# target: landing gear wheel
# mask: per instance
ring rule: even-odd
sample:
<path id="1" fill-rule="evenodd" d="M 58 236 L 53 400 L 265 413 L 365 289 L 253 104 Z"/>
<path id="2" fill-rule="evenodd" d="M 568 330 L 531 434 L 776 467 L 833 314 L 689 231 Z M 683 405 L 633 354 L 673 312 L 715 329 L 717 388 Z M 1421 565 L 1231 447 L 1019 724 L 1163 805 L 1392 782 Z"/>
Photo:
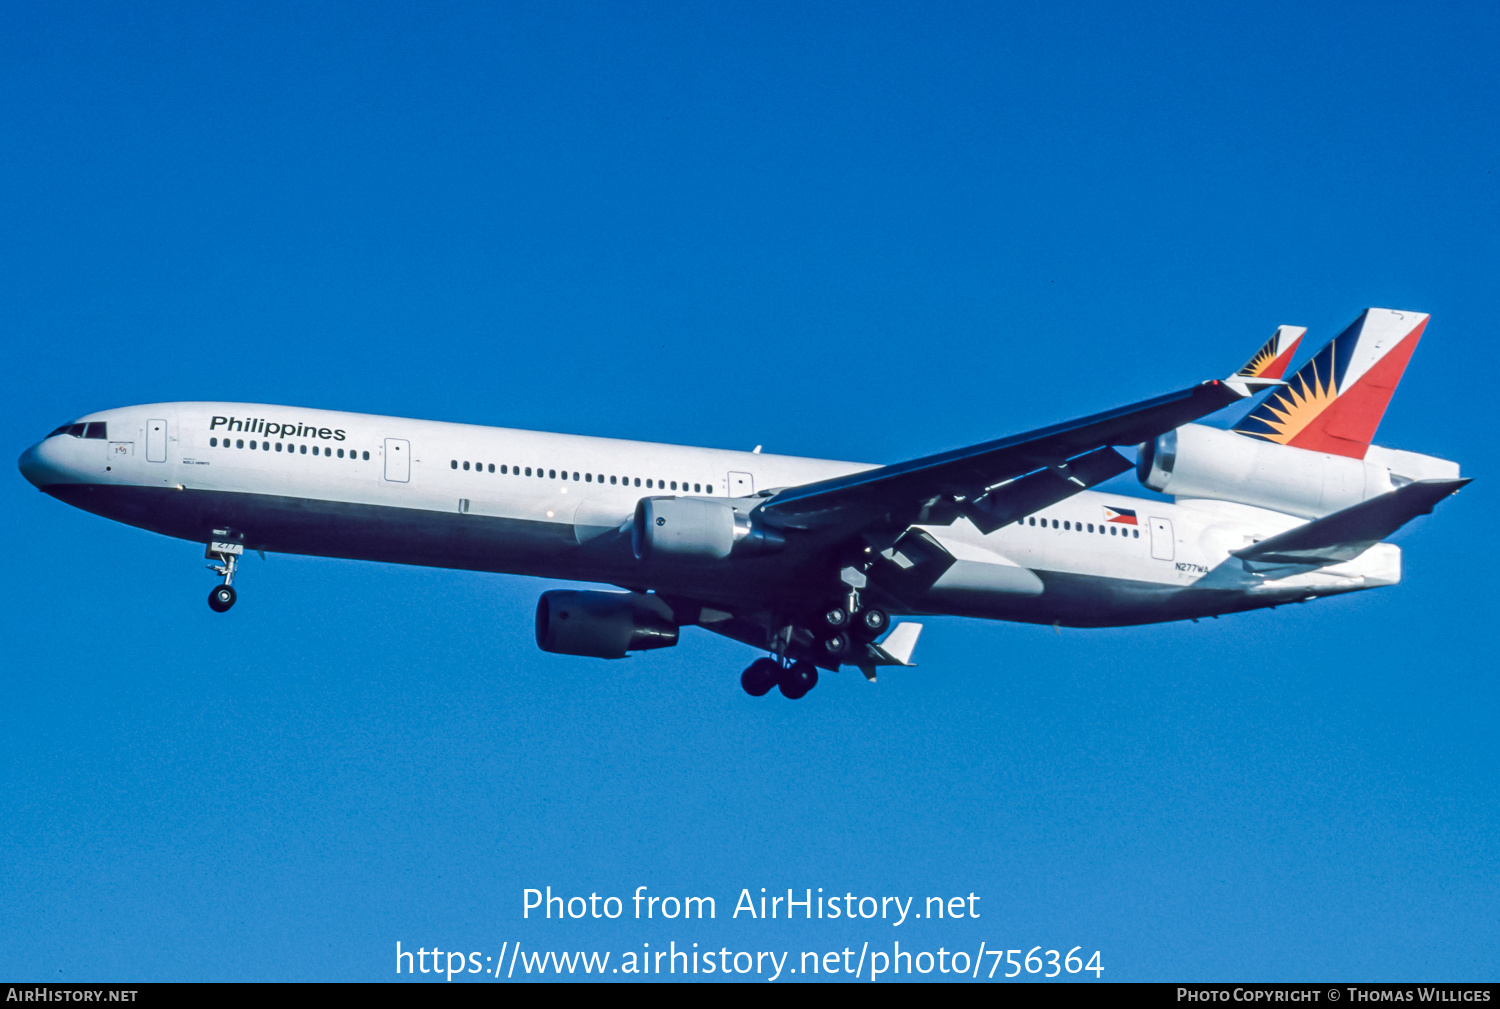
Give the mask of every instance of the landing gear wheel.
<path id="1" fill-rule="evenodd" d="M 827 608 L 824 612 L 821 619 L 823 624 L 826 628 L 837 630 L 843 628 L 849 622 L 849 611 L 841 604 L 836 604 Z"/>
<path id="2" fill-rule="evenodd" d="M 823 641 L 823 648 L 828 657 L 834 659 L 842 658 L 849 652 L 851 645 L 849 637 L 841 632 L 826 637 Z"/>
<path id="3" fill-rule="evenodd" d="M 753 697 L 761 697 L 777 685 L 783 669 L 776 660 L 769 658 L 759 658 L 743 671 L 740 680 L 741 684 L 746 693 Z"/>
<path id="4" fill-rule="evenodd" d="M 817 684 L 819 678 L 817 668 L 813 663 L 799 660 L 780 672 L 778 686 L 782 694 L 789 699 L 795 700 L 801 698 Z"/>
<path id="5" fill-rule="evenodd" d="M 237 596 L 232 586 L 228 585 L 215 586 L 209 595 L 208 602 L 210 608 L 216 612 L 222 613 L 228 611 L 235 603 Z"/>
<path id="6" fill-rule="evenodd" d="M 890 619 L 882 610 L 875 608 L 869 608 L 862 611 L 858 618 L 858 622 L 864 632 L 872 637 L 877 636 L 887 628 Z"/>

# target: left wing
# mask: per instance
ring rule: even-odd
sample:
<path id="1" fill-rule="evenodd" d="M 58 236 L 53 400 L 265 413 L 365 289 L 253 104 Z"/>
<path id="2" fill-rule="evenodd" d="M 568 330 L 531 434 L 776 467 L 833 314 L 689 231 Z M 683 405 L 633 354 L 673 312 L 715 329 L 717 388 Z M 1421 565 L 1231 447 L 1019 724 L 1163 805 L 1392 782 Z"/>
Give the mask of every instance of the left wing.
<path id="1" fill-rule="evenodd" d="M 1109 446 L 1138 444 L 1203 417 L 1277 381 L 1236 375 L 1229 380 L 1214 380 L 1136 404 L 998 440 L 781 491 L 756 510 L 762 521 L 775 528 L 822 529 L 833 527 L 851 534 L 876 525 L 904 528 L 918 522 L 950 521 L 963 514 L 987 532 L 1128 470 L 1133 465 Z"/>

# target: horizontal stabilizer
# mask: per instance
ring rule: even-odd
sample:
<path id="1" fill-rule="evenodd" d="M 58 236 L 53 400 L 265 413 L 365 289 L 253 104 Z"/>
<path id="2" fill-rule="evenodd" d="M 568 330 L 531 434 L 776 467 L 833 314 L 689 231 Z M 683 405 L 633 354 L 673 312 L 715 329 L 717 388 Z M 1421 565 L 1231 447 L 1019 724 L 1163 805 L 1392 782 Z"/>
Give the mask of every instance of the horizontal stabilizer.
<path id="1" fill-rule="evenodd" d="M 1317 567 L 1351 560 L 1396 531 L 1418 515 L 1428 514 L 1437 503 L 1469 483 L 1469 477 L 1449 480 L 1438 479 L 1418 481 L 1232 552 L 1252 569 L 1292 565 Z"/>

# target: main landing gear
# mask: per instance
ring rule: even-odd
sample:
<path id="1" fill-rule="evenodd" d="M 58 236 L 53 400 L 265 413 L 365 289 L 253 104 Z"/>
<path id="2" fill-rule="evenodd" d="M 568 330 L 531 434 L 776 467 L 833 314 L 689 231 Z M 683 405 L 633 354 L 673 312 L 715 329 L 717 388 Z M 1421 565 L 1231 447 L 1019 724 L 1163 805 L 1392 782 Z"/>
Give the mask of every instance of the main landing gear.
<path id="1" fill-rule="evenodd" d="M 763 696 L 777 686 L 787 699 L 800 699 L 816 685 L 819 679 L 817 668 L 813 663 L 805 660 L 796 661 L 785 664 L 777 659 L 768 657 L 755 660 L 741 675 L 742 688 L 753 697 Z"/>
<path id="2" fill-rule="evenodd" d="M 889 628 L 889 618 L 886 612 L 873 606 L 861 606 L 857 593 L 851 592 L 848 598 L 833 601 L 800 627 L 785 628 L 775 649 L 778 656 L 757 659 L 741 675 L 741 686 L 753 697 L 763 696 L 776 686 L 787 699 L 801 699 L 818 683 L 818 667 L 837 670 L 841 664 L 867 653 L 863 646 Z"/>
<path id="3" fill-rule="evenodd" d="M 206 559 L 219 561 L 219 564 L 211 564 L 207 567 L 224 578 L 223 584 L 215 587 L 209 594 L 208 605 L 214 611 L 220 613 L 228 611 L 234 604 L 237 598 L 236 592 L 232 585 L 239 557 L 243 554 L 243 544 L 216 539 L 209 542 L 205 555 Z"/>
<path id="4" fill-rule="evenodd" d="M 857 594 L 851 594 L 850 599 L 833 602 L 821 612 L 819 641 L 822 652 L 828 659 L 837 662 L 846 658 L 861 645 L 878 637 L 889 625 L 889 616 L 880 608 L 860 606 Z"/>

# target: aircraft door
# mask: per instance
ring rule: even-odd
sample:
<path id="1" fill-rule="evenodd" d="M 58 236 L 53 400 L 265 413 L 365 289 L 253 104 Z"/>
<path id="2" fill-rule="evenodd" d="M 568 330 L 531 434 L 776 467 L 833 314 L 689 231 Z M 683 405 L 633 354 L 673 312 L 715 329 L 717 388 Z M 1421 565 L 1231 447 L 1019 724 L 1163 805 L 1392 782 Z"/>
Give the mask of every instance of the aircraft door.
<path id="1" fill-rule="evenodd" d="M 163 419 L 149 419 L 147 423 L 146 440 L 146 457 L 148 462 L 162 463 L 166 461 L 167 455 L 167 421 Z"/>
<path id="2" fill-rule="evenodd" d="M 729 472 L 728 477 L 728 496 L 733 497 L 744 497 L 754 493 L 753 477 L 750 473 L 738 472 Z"/>
<path id="3" fill-rule="evenodd" d="M 1163 560 L 1173 560 L 1175 555 L 1174 537 L 1172 523 L 1168 519 L 1152 517 L 1149 519 L 1151 543 L 1151 554 L 1153 558 Z"/>
<path id="4" fill-rule="evenodd" d="M 388 438 L 384 442 L 384 479 L 390 482 L 409 482 L 411 469 L 410 450 L 409 440 Z"/>

